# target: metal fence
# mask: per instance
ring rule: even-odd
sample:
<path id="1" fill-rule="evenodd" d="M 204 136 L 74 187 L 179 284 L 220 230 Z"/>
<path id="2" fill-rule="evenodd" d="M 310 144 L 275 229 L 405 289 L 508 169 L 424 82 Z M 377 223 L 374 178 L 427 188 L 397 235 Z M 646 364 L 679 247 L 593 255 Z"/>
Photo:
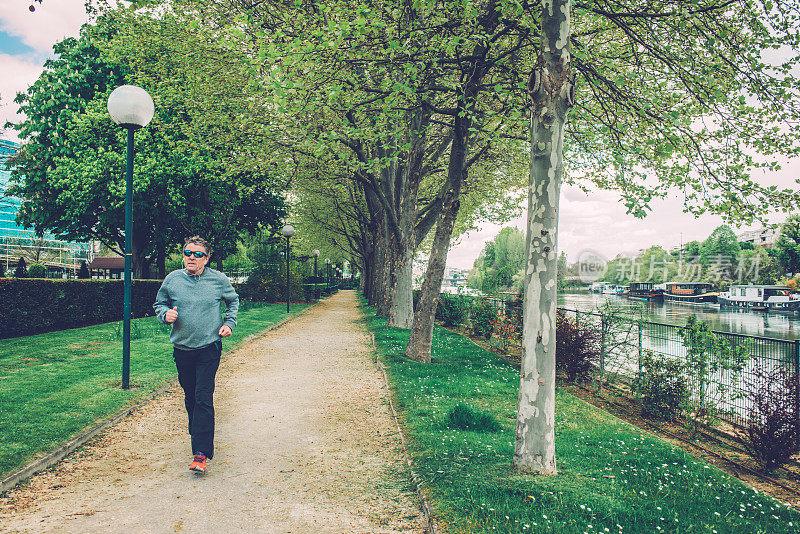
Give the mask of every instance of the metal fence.
<path id="1" fill-rule="evenodd" d="M 741 373 L 723 369 L 712 380 L 725 386 L 715 403 L 722 419 L 737 426 L 745 425 L 754 406 L 751 393 L 762 384 L 763 376 L 781 367 L 796 378 L 791 382 L 795 416 L 800 418 L 800 340 L 788 340 L 716 331 L 712 331 L 718 338 L 725 341 L 728 347 L 744 347 L 747 358 Z M 672 358 L 686 360 L 688 350 L 681 332 L 683 327 L 679 326 L 615 316 L 558 307 L 558 312 L 572 318 L 579 324 L 591 324 L 601 335 L 601 348 L 600 373 L 617 377 L 632 383 L 641 367 L 643 358 L 647 353 L 663 355 Z M 482 299 L 491 304 L 498 313 L 506 315 L 522 308 L 508 306 L 509 301 L 502 298 L 491 297 Z M 758 368 L 766 372 L 759 375 Z M 692 389 L 691 394 L 697 395 L 697 391 Z"/>
<path id="2" fill-rule="evenodd" d="M 641 368 L 644 353 L 659 354 L 672 358 L 686 360 L 688 351 L 680 326 L 617 317 L 612 321 L 607 315 L 558 307 L 559 312 L 573 318 L 579 324 L 591 324 L 601 331 L 601 372 L 612 373 L 631 381 Z M 757 382 L 764 377 L 756 372 L 759 368 L 769 373 L 780 366 L 796 377 L 800 371 L 800 341 L 794 341 L 713 331 L 718 338 L 724 340 L 728 348 L 743 347 L 746 355 L 746 362 L 740 374 L 730 370 L 720 370 L 712 381 L 724 385 L 724 390 L 715 403 L 721 414 L 722 419 L 739 426 L 745 425 L 754 405 L 751 392 L 761 385 Z M 800 413 L 800 388 L 796 379 L 792 384 L 795 403 L 795 414 Z"/>

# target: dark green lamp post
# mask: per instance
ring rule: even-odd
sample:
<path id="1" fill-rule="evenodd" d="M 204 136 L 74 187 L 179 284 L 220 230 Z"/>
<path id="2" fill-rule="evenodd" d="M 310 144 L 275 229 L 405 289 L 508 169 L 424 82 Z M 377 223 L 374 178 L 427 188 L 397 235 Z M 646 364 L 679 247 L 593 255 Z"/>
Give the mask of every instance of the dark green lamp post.
<path id="1" fill-rule="evenodd" d="M 295 230 L 292 226 L 287 224 L 283 227 L 281 231 L 282 235 L 286 238 L 286 293 L 287 309 L 287 313 L 289 313 L 290 292 L 289 288 L 290 284 L 289 276 L 290 276 L 289 266 L 290 256 L 290 238 L 295 234 Z"/>
<path id="2" fill-rule="evenodd" d="M 123 348 L 122 389 L 129 389 L 130 363 L 130 330 L 131 308 L 132 210 L 132 182 L 134 141 L 134 130 L 146 126 L 152 119 L 154 115 L 154 103 L 149 94 L 142 88 L 131 85 L 124 85 L 113 90 L 108 99 L 108 110 L 114 122 L 127 130 L 127 153 L 125 207 L 124 291 L 123 314 Z"/>
<path id="3" fill-rule="evenodd" d="M 317 263 L 320 252 L 317 248 L 311 252 L 314 258 L 314 275 L 315 295 L 315 299 L 319 301 L 319 290 L 317 277 L 318 275 Z"/>
<path id="4" fill-rule="evenodd" d="M 326 284 L 327 290 L 330 290 L 330 282 L 331 270 L 330 259 L 326 257 L 325 261 L 326 265 Z"/>

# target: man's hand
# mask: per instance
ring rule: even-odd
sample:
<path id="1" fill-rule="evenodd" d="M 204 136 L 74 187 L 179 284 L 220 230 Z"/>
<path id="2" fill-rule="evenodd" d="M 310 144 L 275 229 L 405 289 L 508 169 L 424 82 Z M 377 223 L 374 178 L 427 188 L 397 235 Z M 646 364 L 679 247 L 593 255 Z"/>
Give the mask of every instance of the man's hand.
<path id="1" fill-rule="evenodd" d="M 231 336 L 232 332 L 230 327 L 227 325 L 223 325 L 220 329 L 218 333 L 221 337 L 227 337 Z"/>
<path id="2" fill-rule="evenodd" d="M 178 314 L 177 307 L 174 307 L 174 308 L 167 311 L 165 315 L 165 320 L 167 323 L 171 323 L 175 322 L 178 317 Z"/>

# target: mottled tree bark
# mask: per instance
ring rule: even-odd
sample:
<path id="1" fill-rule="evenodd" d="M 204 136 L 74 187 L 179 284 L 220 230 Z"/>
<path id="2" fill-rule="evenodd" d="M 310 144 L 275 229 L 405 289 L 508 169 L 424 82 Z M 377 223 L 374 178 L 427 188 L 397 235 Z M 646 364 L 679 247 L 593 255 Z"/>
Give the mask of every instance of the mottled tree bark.
<path id="1" fill-rule="evenodd" d="M 484 42 L 476 45 L 473 51 L 473 62 L 466 71 L 470 73 L 464 81 L 462 97 L 458 101 L 453 118 L 452 142 L 448 165 L 448 188 L 443 199 L 442 210 L 437 226 L 418 306 L 413 316 L 412 329 L 405 351 L 406 357 L 423 362 L 430 362 L 433 327 L 435 318 L 435 313 L 444 273 L 449 245 L 455 221 L 460 205 L 459 198 L 462 185 L 466 176 L 468 165 L 467 160 L 470 130 L 473 124 L 473 111 L 487 67 L 485 57 L 489 50 L 489 44 Z M 487 8 L 488 17 L 483 20 L 483 28 L 490 32 L 498 23 L 498 13 L 492 1 Z"/>
<path id="2" fill-rule="evenodd" d="M 428 265 L 422 286 L 418 305 L 414 314 L 410 337 L 404 354 L 409 358 L 425 363 L 430 363 L 432 339 L 436 308 L 444 274 L 451 236 L 460 205 L 459 198 L 461 181 L 459 181 L 447 195 L 444 208 L 436 227 Z"/>
<path id="3" fill-rule="evenodd" d="M 525 473 L 555 474 L 555 355 L 556 337 L 555 320 L 557 300 L 557 238 L 560 185 L 563 173 L 563 141 L 566 118 L 574 97 L 574 75 L 569 50 L 571 0 L 543 0 L 542 5 L 542 51 L 531 75 L 529 90 L 533 103 L 531 121 L 531 158 L 524 295 L 522 363 L 513 464 L 517 471 Z"/>

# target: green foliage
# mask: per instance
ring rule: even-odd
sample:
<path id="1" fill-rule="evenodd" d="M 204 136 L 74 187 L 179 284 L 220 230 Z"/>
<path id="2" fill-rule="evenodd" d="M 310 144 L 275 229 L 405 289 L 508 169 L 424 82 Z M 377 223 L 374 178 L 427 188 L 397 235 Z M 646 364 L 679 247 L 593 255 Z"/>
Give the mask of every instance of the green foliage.
<path id="1" fill-rule="evenodd" d="M 444 326 L 450 328 L 460 326 L 466 319 L 469 313 L 471 302 L 471 298 L 465 295 L 460 295 L 440 294 L 438 304 L 436 310 L 436 319 L 442 322 Z"/>
<path id="2" fill-rule="evenodd" d="M 497 312 L 493 306 L 489 301 L 482 299 L 478 299 L 474 301 L 469 313 L 470 332 L 474 335 L 483 337 L 487 339 L 491 337 L 493 326 L 496 321 L 498 316 Z"/>
<path id="3" fill-rule="evenodd" d="M 626 284 L 637 281 L 645 281 L 659 283 L 668 281 L 709 282 L 722 289 L 733 283 L 776 284 L 780 282 L 784 271 L 778 259 L 779 254 L 770 249 L 748 243 L 744 246 L 736 241 L 735 235 L 729 227 L 723 225 L 714 230 L 702 245 L 697 241 L 688 242 L 682 251 L 666 252 L 661 246 L 652 246 L 634 258 L 618 256 L 607 263 L 601 280 L 618 284 Z"/>
<path id="4" fill-rule="evenodd" d="M 690 258 L 699 258 L 701 249 L 701 242 L 694 240 L 686 244 L 685 249 L 685 255 Z"/>
<path id="5" fill-rule="evenodd" d="M 486 243 L 483 250 L 474 263 L 473 268 L 468 275 L 468 286 L 478 289 L 488 294 L 510 288 L 514 285 L 515 281 L 521 279 L 518 275 L 524 262 L 525 244 L 524 236 L 519 229 L 512 227 L 507 227 L 502 229 L 492 241 Z"/>
<path id="6" fill-rule="evenodd" d="M 692 393 L 685 401 L 683 408 L 694 437 L 701 424 L 711 425 L 716 421 L 717 403 L 723 398 L 734 399 L 741 398 L 743 392 L 737 383 L 749 358 L 747 345 L 732 342 L 713 332 L 708 322 L 699 320 L 694 316 L 688 316 L 686 325 L 680 331 L 686 351 L 685 367 L 687 386 Z"/>
<path id="7" fill-rule="evenodd" d="M 257 302 L 273 302 L 286 301 L 286 261 L 283 246 L 269 243 L 259 243 L 254 245 L 250 251 L 249 256 L 255 265 L 247 279 L 241 286 L 241 298 Z M 301 274 L 296 261 L 291 259 L 289 269 L 289 286 L 290 300 L 297 302 L 305 301 L 306 295 L 301 278 Z"/>
<path id="8" fill-rule="evenodd" d="M 0 339 L 23 336 L 121 320 L 122 319 L 123 281 L 119 280 L 0 279 L 0 300 L 4 307 L 4 313 L 0 315 Z M 132 312 L 134 317 L 145 317 L 154 315 L 152 306 L 161 282 L 153 280 L 134 280 L 132 284 Z"/>
<path id="9" fill-rule="evenodd" d="M 491 413 L 477 409 L 468 404 L 462 403 L 457 403 L 448 413 L 448 420 L 450 425 L 455 428 L 479 432 L 498 432 L 501 428 L 499 423 Z"/>
<path id="10" fill-rule="evenodd" d="M 746 380 L 746 396 L 750 409 L 747 415 L 747 421 L 742 432 L 743 441 L 748 452 L 764 471 L 771 471 L 784 465 L 789 462 L 798 445 L 797 440 L 800 424 L 798 417 L 796 401 L 798 378 L 796 371 L 790 371 L 785 364 L 779 363 L 769 369 L 764 363 L 758 362 Z"/>
<path id="11" fill-rule="evenodd" d="M 700 249 L 700 263 L 706 267 L 706 277 L 719 281 L 730 282 L 736 278 L 736 263 L 741 249 L 734 233 L 728 225 L 721 225 L 713 231 L 709 237 L 704 241 Z"/>
<path id="12" fill-rule="evenodd" d="M 645 351 L 640 362 L 640 369 L 636 374 L 635 390 L 641 403 L 641 411 L 643 415 L 666 421 L 674 421 L 680 417 L 682 408 L 687 400 L 689 393 L 685 377 L 684 362 L 662 354 Z"/>
<path id="13" fill-rule="evenodd" d="M 793 274 L 800 272 L 800 216 L 794 215 L 788 218 L 781 228 L 780 235 L 775 246 L 777 253 L 777 258 L 784 272 Z"/>
<path id="14" fill-rule="evenodd" d="M 79 271 L 78 274 L 78 279 L 89 279 L 91 278 L 91 274 L 87 264 L 86 261 L 82 261 L 80 265 Z"/>
<path id="15" fill-rule="evenodd" d="M 46 268 L 43 264 L 35 263 L 28 267 L 28 278 L 45 278 L 46 274 Z"/>
<path id="16" fill-rule="evenodd" d="M 522 331 L 518 328 L 514 317 L 499 314 L 498 318 L 492 325 L 492 330 L 491 345 L 502 352 L 507 352 L 511 346 L 520 344 L 522 335 Z"/>
<path id="17" fill-rule="evenodd" d="M 24 258 L 20 257 L 17 262 L 16 267 L 14 271 L 14 278 L 27 278 L 27 268 L 26 263 Z"/>
<path id="18" fill-rule="evenodd" d="M 480 349 L 463 337 L 435 326 L 431 364 L 420 364 L 403 356 L 409 330 L 387 327 L 384 319 L 378 318 L 368 309 L 368 328 L 374 333 L 380 360 L 384 362 L 400 414 L 408 431 L 409 448 L 417 475 L 425 480 L 438 518 L 453 532 L 516 534 L 530 532 L 575 533 L 607 531 L 643 534 L 692 531 L 796 533 L 800 514 L 703 461 L 556 388 L 554 411 L 558 473 L 552 476 L 527 476 L 511 470 L 520 372 L 491 351 Z M 503 428 L 497 432 L 486 433 L 460 430 L 447 424 L 447 415 L 456 403 L 465 403 L 493 414 Z"/>
<path id="19" fill-rule="evenodd" d="M 556 369 L 564 373 L 569 381 L 574 382 L 579 379 L 588 379 L 599 366 L 601 354 L 601 335 L 597 328 L 590 324 L 580 324 L 560 313 L 556 317 Z"/>
<path id="20" fill-rule="evenodd" d="M 124 249 L 124 176 L 126 131 L 113 124 L 106 109 L 110 91 L 126 83 L 137 83 L 149 92 L 156 103 L 154 120 L 135 134 L 132 255 L 135 277 L 141 277 L 151 262 L 159 260 L 187 235 L 199 233 L 208 238 L 220 259 L 232 252 L 239 232 L 277 223 L 284 215 L 283 200 L 276 195 L 275 181 L 256 163 L 240 169 L 234 151 L 247 152 L 249 136 L 238 136 L 237 143 L 223 144 L 224 132 L 236 126 L 234 120 L 220 121 L 212 131 L 206 122 L 220 104 L 200 95 L 205 91 L 221 91 L 227 86 L 198 75 L 199 50 L 189 55 L 182 47 L 192 47 L 188 24 L 171 14 L 156 18 L 123 9 L 106 11 L 94 24 L 84 26 L 78 39 L 68 38 L 54 46 L 55 58 L 47 61 L 39 79 L 15 99 L 25 119 L 13 126 L 24 143 L 12 159 L 12 194 L 24 199 L 18 217 L 20 224 L 76 241 L 97 240 L 117 250 Z M 231 63 L 226 73 L 232 84 L 241 81 Z M 235 108 L 232 96 L 225 109 Z M 207 48 L 215 41 L 205 40 Z"/>

